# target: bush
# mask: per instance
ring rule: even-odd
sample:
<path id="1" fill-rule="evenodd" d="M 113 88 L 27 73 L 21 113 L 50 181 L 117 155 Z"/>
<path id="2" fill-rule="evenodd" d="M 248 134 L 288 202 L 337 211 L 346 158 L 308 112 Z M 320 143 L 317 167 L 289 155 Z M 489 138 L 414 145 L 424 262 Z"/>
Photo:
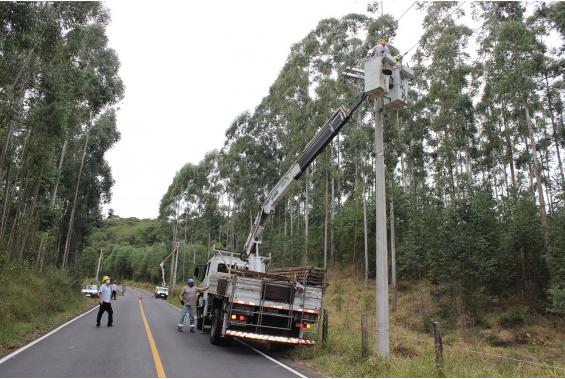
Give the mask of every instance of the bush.
<path id="1" fill-rule="evenodd" d="M 499 325 L 504 328 L 514 328 L 522 326 L 526 323 L 527 311 L 522 308 L 514 308 L 509 311 L 502 314 L 499 319 L 498 322 Z"/>
<path id="2" fill-rule="evenodd" d="M 552 305 L 548 310 L 551 312 L 563 315 L 565 315 L 565 288 L 558 285 L 553 285 L 548 291 L 550 301 Z"/>
<path id="3" fill-rule="evenodd" d="M 368 291 L 361 293 L 360 298 L 362 306 L 363 311 L 368 312 L 372 310 L 375 304 L 375 292 L 373 291 Z"/>

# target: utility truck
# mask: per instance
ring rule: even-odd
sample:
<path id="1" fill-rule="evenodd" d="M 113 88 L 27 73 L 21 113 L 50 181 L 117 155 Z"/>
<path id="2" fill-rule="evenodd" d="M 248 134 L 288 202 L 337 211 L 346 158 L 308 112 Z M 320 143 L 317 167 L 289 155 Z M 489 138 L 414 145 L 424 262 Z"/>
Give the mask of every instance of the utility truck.
<path id="1" fill-rule="evenodd" d="M 195 270 L 195 275 L 208 290 L 199 296 L 197 306 L 197 327 L 203 330 L 204 324 L 210 324 L 210 340 L 212 344 L 218 344 L 230 337 L 255 340 L 262 340 L 280 344 L 313 345 L 314 341 L 305 337 L 305 332 L 312 331 L 321 314 L 325 274 L 324 270 L 308 267 L 300 267 L 277 269 L 266 272 L 265 267 L 271 261 L 269 257 L 256 256 L 254 270 L 250 269 L 249 262 L 242 259 L 237 253 L 215 250 L 213 256 L 206 265 Z"/>

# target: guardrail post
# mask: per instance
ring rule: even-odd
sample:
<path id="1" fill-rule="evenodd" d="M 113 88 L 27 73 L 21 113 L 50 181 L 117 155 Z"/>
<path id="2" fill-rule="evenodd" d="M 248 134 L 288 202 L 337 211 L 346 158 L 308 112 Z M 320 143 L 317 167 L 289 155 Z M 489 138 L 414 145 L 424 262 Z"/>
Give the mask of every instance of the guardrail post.
<path id="1" fill-rule="evenodd" d="M 439 322 L 435 321 L 431 323 L 432 325 L 434 339 L 435 351 L 435 361 L 439 376 L 443 376 L 443 365 L 444 361 L 443 356 L 443 347 Z"/>

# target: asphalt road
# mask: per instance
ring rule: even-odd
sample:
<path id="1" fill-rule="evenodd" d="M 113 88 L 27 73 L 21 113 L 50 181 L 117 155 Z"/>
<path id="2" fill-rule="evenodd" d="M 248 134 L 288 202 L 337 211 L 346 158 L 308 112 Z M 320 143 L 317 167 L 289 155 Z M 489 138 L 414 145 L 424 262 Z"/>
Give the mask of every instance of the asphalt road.
<path id="1" fill-rule="evenodd" d="M 269 359 L 254 350 L 236 342 L 226 346 L 215 346 L 209 343 L 209 334 L 191 333 L 187 329 L 181 334 L 176 329 L 179 311 L 164 301 L 155 299 L 147 293 L 134 289 L 127 289 L 126 295 L 113 302 L 115 327 L 110 328 L 106 327 L 106 313 L 102 319 L 102 327 L 95 328 L 97 309 L 71 322 L 54 333 L 10 358 L 0 364 L 0 377 L 157 377 L 159 373 L 157 355 L 160 359 L 164 376 L 169 377 L 298 377 L 297 373 L 284 367 L 280 362 Z M 153 350 L 143 319 L 138 297 L 141 292 L 143 311 L 154 342 Z"/>

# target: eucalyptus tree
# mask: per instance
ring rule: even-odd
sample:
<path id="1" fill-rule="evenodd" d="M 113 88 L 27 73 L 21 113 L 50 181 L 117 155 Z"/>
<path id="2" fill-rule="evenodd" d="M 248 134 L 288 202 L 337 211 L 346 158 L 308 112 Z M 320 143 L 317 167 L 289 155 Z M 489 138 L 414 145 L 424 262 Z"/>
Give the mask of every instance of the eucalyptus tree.
<path id="1" fill-rule="evenodd" d="M 31 2 L 27 3 L 3 3 L 0 7 L 2 22 L 1 71 L 0 86 L 3 99 L 0 114 L 3 137 L 0 170 L 3 186 L 2 209 L 0 219 L 0 248 L 6 253 L 2 256 L 7 260 L 16 258 L 18 263 L 34 259 L 39 270 L 43 266 L 45 249 L 49 250 L 50 262 L 56 263 L 60 247 L 66 245 L 63 262 L 68 261 L 71 238 L 64 242 L 62 223 L 67 220 L 70 207 L 76 217 L 83 217 L 87 214 L 99 219 L 98 205 L 105 195 L 110 196 L 111 179 L 108 164 L 98 159 L 92 173 L 97 180 L 86 186 L 78 186 L 77 170 L 69 172 L 69 167 L 78 168 L 74 162 L 78 151 L 87 146 L 82 129 L 89 113 L 97 117 L 123 96 L 123 86 L 117 74 L 119 64 L 116 54 L 108 47 L 104 29 L 109 19 L 107 10 L 100 3 L 90 2 L 65 3 Z M 77 240 L 81 241 L 91 226 L 80 226 Z M 84 165 L 88 168 L 90 158 L 85 149 Z M 82 202 L 79 210 L 76 206 L 79 198 L 92 200 Z M 67 191 L 71 182 L 75 183 L 71 192 Z M 49 232 L 56 232 L 55 238 L 49 238 Z M 112 139 L 116 134 L 109 133 L 107 138 Z"/>
<path id="2" fill-rule="evenodd" d="M 473 181 L 472 154 L 475 143 L 475 131 L 472 100 L 468 90 L 471 67 L 468 63 L 469 56 L 465 49 L 472 31 L 466 26 L 457 24 L 455 18 L 461 11 L 452 12 L 457 2 L 437 2 L 428 6 L 427 13 L 423 23 L 424 29 L 416 56 L 417 61 L 430 61 L 424 74 L 430 88 L 427 96 L 429 110 L 432 114 L 430 126 L 431 137 L 429 143 L 434 149 L 434 182 L 439 195 L 445 201 L 453 200 L 462 187 L 462 181 Z"/>

